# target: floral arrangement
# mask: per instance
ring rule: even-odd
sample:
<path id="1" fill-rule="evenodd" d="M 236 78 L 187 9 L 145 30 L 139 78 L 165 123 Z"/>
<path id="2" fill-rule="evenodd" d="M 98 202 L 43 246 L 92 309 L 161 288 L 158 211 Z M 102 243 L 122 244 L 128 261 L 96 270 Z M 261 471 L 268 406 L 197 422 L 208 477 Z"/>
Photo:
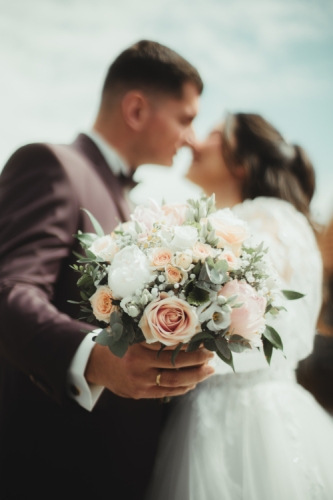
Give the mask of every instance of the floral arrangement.
<path id="1" fill-rule="evenodd" d="M 145 341 L 149 344 L 159 342 L 162 350 L 167 346 L 173 346 L 172 363 L 185 343 L 187 352 L 195 350 L 203 344 L 208 350 L 215 351 L 222 360 L 233 367 L 232 353 L 262 347 L 269 363 L 274 348 L 283 349 L 281 338 L 275 329 L 267 324 L 268 320 L 278 315 L 283 306 L 278 305 L 279 298 L 296 299 L 304 295 L 293 291 L 279 290 L 263 244 L 254 247 L 247 243 L 250 233 L 246 223 L 235 216 L 230 209 L 216 210 L 214 195 L 196 200 L 189 200 L 184 204 L 160 204 L 150 199 L 147 206 L 141 205 L 136 207 L 129 222 L 120 224 L 111 234 L 105 235 L 97 220 L 88 212 L 97 234 L 80 232 L 76 235 L 85 251 L 85 257 L 77 254 L 78 260 L 73 269 L 82 275 L 77 283 L 82 299 L 79 303 L 82 314 L 80 320 L 97 323 L 104 329 L 94 338 L 97 343 L 107 346 L 115 355 L 122 357 L 133 343 Z"/>

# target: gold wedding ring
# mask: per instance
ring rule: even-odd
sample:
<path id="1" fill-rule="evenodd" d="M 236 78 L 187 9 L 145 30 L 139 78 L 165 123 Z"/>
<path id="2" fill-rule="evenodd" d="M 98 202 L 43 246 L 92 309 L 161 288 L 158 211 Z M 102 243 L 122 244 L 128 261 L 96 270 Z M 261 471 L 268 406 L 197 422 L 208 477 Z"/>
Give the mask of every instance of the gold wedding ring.
<path id="1" fill-rule="evenodd" d="M 161 376 L 162 372 L 161 371 L 157 374 L 156 379 L 156 385 L 159 386 L 160 386 L 161 382 Z"/>

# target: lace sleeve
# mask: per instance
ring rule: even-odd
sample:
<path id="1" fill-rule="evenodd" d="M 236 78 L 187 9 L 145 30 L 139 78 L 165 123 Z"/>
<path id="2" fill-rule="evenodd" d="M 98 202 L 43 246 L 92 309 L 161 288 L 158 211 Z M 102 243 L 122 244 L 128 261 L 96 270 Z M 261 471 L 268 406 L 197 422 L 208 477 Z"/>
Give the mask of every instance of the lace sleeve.
<path id="1" fill-rule="evenodd" d="M 298 291 L 305 294 L 304 298 L 294 301 L 283 301 L 288 312 L 281 312 L 278 318 L 269 322 L 282 336 L 287 363 L 291 368 L 295 368 L 299 360 L 305 358 L 312 350 L 314 335 L 322 298 L 322 262 L 313 231 L 306 218 L 287 202 L 278 199 L 261 197 L 254 200 L 247 200 L 233 209 L 235 213 L 249 224 L 253 241 L 258 242 L 263 241 L 269 249 L 268 254 L 280 278 L 282 289 L 288 289 Z M 275 351 L 273 355 L 272 364 L 282 362 L 283 358 Z M 252 370 L 257 366 L 255 362 L 253 366 Z"/>

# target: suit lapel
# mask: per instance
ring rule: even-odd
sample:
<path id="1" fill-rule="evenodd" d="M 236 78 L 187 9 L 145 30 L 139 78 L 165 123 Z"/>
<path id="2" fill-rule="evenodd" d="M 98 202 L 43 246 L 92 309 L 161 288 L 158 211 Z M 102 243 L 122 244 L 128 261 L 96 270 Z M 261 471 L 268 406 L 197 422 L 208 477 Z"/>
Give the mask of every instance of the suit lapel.
<path id="1" fill-rule="evenodd" d="M 89 137 L 84 134 L 79 134 L 79 135 L 72 145 L 78 152 L 82 154 L 90 160 L 96 171 L 101 178 L 105 186 L 108 190 L 118 210 L 121 222 L 129 221 L 130 215 L 130 209 L 123 193 L 123 187 L 120 179 L 116 176 L 114 174 L 100 151 L 96 145 Z"/>

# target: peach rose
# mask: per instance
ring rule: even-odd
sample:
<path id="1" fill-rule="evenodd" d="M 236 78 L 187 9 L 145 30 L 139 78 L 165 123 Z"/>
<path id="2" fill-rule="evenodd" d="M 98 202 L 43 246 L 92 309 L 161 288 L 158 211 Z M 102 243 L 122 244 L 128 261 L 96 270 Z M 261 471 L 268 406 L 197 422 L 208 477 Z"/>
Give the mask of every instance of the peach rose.
<path id="1" fill-rule="evenodd" d="M 161 269 L 171 262 L 172 255 L 173 255 L 171 250 L 166 248 L 157 248 L 152 250 L 149 256 L 150 260 L 151 266 L 157 268 L 157 269 Z"/>
<path id="2" fill-rule="evenodd" d="M 266 299 L 258 295 L 256 291 L 251 286 L 246 283 L 242 283 L 237 280 L 234 280 L 229 282 L 223 287 L 219 293 L 227 298 L 236 294 L 238 303 L 244 303 L 240 308 L 232 308 L 231 316 L 230 333 L 239 335 L 251 341 L 254 341 L 261 337 L 261 332 L 265 324 L 264 316 L 266 307 Z"/>
<path id="3" fill-rule="evenodd" d="M 199 242 L 197 242 L 193 245 L 192 249 L 193 255 L 193 261 L 196 262 L 201 261 L 203 264 L 207 257 L 211 256 L 212 257 L 213 257 L 215 253 L 210 245 Z"/>
<path id="4" fill-rule="evenodd" d="M 185 221 L 186 216 L 186 212 L 188 208 L 188 204 L 179 204 L 175 203 L 173 204 L 163 205 L 162 207 L 162 211 L 163 211 L 166 217 L 166 224 L 169 226 L 182 225 Z"/>
<path id="5" fill-rule="evenodd" d="M 228 209 L 219 210 L 208 217 L 208 220 L 211 224 L 219 241 L 217 247 L 221 248 L 225 246 L 230 247 L 237 257 L 239 256 L 241 247 L 243 243 L 250 235 L 247 228 L 247 223 L 237 217 Z"/>
<path id="6" fill-rule="evenodd" d="M 175 346 L 180 342 L 187 343 L 197 333 L 201 330 L 198 318 L 194 310 L 188 303 L 176 297 L 169 297 L 167 293 L 162 292 L 159 299 L 153 300 L 146 308 L 138 325 L 141 329 L 145 337 L 148 344 L 156 342 L 160 342 L 168 346 Z"/>
<path id="7" fill-rule="evenodd" d="M 117 306 L 114 306 L 112 300 L 113 298 L 111 290 L 108 286 L 103 285 L 101 286 L 97 286 L 97 290 L 89 299 L 92 306 L 94 316 L 100 321 L 104 321 L 106 323 L 110 323 L 110 316 L 113 311 L 117 310 Z"/>
<path id="8" fill-rule="evenodd" d="M 226 249 L 218 256 L 218 260 L 226 260 L 228 264 L 230 270 L 237 269 L 238 269 L 239 265 L 239 258 L 235 256 L 235 254 L 230 250 Z"/>
<path id="9" fill-rule="evenodd" d="M 172 284 L 184 282 L 187 277 L 188 276 L 186 272 L 178 268 L 173 266 L 169 263 L 165 268 L 165 273 L 167 282 Z"/>

